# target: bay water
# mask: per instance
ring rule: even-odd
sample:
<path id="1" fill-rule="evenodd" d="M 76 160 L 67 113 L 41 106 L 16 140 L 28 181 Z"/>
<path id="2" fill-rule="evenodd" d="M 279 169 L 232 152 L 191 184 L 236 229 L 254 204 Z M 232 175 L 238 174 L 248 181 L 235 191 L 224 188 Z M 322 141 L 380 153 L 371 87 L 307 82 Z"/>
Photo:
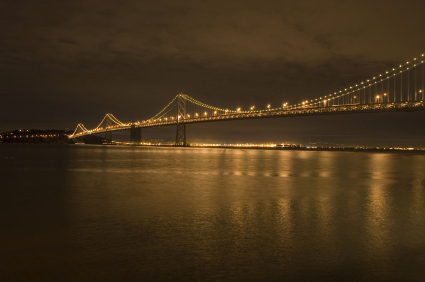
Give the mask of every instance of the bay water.
<path id="1" fill-rule="evenodd" d="M 67 145 L 0 144 L 0 281 L 425 281 L 425 154 L 393 152 L 384 153 L 366 152 L 296 151 L 273 150 Z"/>

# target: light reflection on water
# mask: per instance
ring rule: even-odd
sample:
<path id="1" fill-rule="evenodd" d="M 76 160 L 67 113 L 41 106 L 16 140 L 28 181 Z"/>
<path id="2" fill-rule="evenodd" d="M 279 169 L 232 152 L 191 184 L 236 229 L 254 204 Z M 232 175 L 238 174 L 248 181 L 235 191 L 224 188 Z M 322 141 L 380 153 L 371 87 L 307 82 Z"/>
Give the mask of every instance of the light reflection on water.
<path id="1" fill-rule="evenodd" d="M 3 184 L 0 196 L 2 233 L 0 239 L 0 276 L 8 280 L 52 280 L 73 281 L 77 280 L 212 281 L 222 280 L 229 281 L 291 281 L 295 280 L 318 281 L 365 281 L 370 280 L 403 281 L 422 281 L 425 245 L 424 189 L 425 185 L 425 155 L 333 152 L 169 148 L 146 148 L 95 146 L 45 146 L 18 145 L 0 147 L 0 166 Z"/>

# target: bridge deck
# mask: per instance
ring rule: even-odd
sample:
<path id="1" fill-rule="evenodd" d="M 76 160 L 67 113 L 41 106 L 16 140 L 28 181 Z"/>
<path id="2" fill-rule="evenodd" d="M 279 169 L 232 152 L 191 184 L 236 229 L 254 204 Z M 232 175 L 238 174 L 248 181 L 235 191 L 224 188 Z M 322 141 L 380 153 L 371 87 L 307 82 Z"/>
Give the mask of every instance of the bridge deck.
<path id="1" fill-rule="evenodd" d="M 344 114 L 367 113 L 395 112 L 398 111 L 409 112 L 421 110 L 425 110 L 425 103 L 421 100 L 416 101 L 385 103 L 378 103 L 351 105 L 342 105 L 326 107 L 305 107 L 286 109 L 255 111 L 233 113 L 221 115 L 186 119 L 182 119 L 178 122 L 175 120 L 170 121 L 159 120 L 141 122 L 110 126 L 93 130 L 89 130 L 85 132 L 78 133 L 69 137 L 77 137 L 92 134 L 102 133 L 110 131 L 114 131 L 129 130 L 133 124 L 137 128 L 144 128 L 160 126 L 174 126 L 180 123 L 188 124 L 209 122 L 226 121 L 248 119 L 275 118 L 306 116 Z"/>

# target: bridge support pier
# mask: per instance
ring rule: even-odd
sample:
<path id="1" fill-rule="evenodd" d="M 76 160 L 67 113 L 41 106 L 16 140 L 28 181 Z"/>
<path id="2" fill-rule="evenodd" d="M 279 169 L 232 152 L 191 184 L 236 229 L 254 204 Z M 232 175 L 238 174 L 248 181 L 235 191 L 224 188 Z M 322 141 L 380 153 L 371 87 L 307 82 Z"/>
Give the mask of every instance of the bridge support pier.
<path id="1" fill-rule="evenodd" d="M 106 143 L 107 143 L 111 144 L 112 142 L 112 131 L 106 131 L 105 142 Z"/>
<path id="2" fill-rule="evenodd" d="M 184 123 L 179 123 L 177 124 L 176 133 L 176 139 L 175 146 L 183 146 L 183 147 L 187 146 L 186 139 L 186 128 Z"/>
<path id="3" fill-rule="evenodd" d="M 130 130 L 130 145 L 140 145 L 141 141 L 141 128 L 136 128 L 134 124 L 132 124 Z"/>

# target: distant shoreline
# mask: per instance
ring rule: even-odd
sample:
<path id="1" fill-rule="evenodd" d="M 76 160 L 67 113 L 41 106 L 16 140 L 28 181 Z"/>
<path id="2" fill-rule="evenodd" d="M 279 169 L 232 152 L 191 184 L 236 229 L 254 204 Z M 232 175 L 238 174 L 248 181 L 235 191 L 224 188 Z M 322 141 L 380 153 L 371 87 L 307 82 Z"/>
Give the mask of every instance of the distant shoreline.
<path id="1" fill-rule="evenodd" d="M 299 147 L 254 147 L 232 146 L 190 146 L 190 148 L 212 148 L 217 149 L 215 148 L 222 149 L 243 149 L 266 150 L 271 150 L 294 151 L 334 151 L 357 152 L 378 152 L 391 153 L 396 152 L 425 154 L 425 150 L 416 149 L 410 150 L 395 149 L 381 148 L 352 148 L 320 147 L 315 148 Z"/>
<path id="2" fill-rule="evenodd" d="M 388 153 L 397 153 L 420 154 L 425 154 L 425 150 L 415 148 L 411 149 L 383 148 L 360 148 L 346 147 L 348 148 L 340 147 L 316 147 L 312 148 L 306 147 L 282 147 L 240 146 L 186 146 L 186 147 L 163 144 L 153 145 L 145 145 L 147 144 L 139 145 L 117 144 L 83 144 L 49 143 L 32 143 L 18 142 L 14 143 L 4 142 L 0 142 L 0 147 L 2 143 L 3 144 L 26 145 L 68 145 L 79 146 L 83 145 L 98 146 L 139 147 L 151 147 L 174 148 L 194 148 L 201 149 L 205 148 L 212 149 L 235 149 L 262 150 L 268 150 L 291 151 L 325 151 L 358 152 L 358 153 L 365 152 Z"/>
<path id="3" fill-rule="evenodd" d="M 118 146 L 141 147 L 154 147 L 177 148 L 196 148 L 200 149 L 204 148 L 215 149 L 239 149 L 262 150 L 271 150 L 294 151 L 333 151 L 356 152 L 371 152 L 394 153 L 406 153 L 425 154 L 425 150 L 415 148 L 411 149 L 387 148 L 379 148 L 361 147 L 357 148 L 351 147 L 296 147 L 287 147 L 249 146 L 203 146 L 195 145 L 183 147 L 171 145 L 162 144 L 158 145 L 128 145 L 118 144 L 113 146 Z"/>

